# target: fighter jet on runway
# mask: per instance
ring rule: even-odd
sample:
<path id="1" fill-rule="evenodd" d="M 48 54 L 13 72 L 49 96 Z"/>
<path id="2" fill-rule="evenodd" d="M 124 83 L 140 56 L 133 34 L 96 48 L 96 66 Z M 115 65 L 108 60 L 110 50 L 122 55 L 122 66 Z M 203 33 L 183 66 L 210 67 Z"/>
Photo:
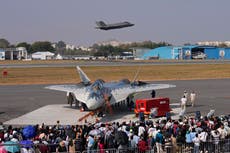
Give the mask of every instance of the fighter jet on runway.
<path id="1" fill-rule="evenodd" d="M 53 85 L 46 87 L 46 88 L 54 90 L 63 91 L 67 92 L 67 97 L 69 105 L 70 104 L 76 103 L 76 105 L 80 104 L 84 110 L 96 110 L 100 108 L 111 108 L 110 106 L 127 99 L 127 97 L 133 94 L 146 91 L 150 91 L 158 89 L 163 89 L 168 88 L 175 87 L 175 85 L 163 84 L 153 84 L 145 82 L 139 81 L 130 82 L 129 80 L 125 79 L 122 80 L 118 82 L 104 82 L 103 80 L 99 79 L 94 82 L 91 83 L 90 79 L 87 76 L 82 70 L 79 66 L 77 66 L 77 70 L 80 76 L 82 83 L 77 85 Z"/>
<path id="2" fill-rule="evenodd" d="M 96 21 L 97 26 L 96 29 L 106 30 L 117 29 L 123 28 L 126 27 L 134 26 L 135 25 L 129 22 L 123 22 L 111 24 L 106 24 L 102 21 Z"/>

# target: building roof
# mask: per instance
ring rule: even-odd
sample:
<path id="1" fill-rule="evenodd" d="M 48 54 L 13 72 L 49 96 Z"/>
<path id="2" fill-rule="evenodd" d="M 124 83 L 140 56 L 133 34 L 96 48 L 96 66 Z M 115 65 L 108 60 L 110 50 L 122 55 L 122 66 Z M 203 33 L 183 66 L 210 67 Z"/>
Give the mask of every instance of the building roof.
<path id="1" fill-rule="evenodd" d="M 44 55 L 54 56 L 55 54 L 51 52 L 47 51 L 43 52 L 36 52 L 31 55 L 43 55 L 46 54 Z"/>

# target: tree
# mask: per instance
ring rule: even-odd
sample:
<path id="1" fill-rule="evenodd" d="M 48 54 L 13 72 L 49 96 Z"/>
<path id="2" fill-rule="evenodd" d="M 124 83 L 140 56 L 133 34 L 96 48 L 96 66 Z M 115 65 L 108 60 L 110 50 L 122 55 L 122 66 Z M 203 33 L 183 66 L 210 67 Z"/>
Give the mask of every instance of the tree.
<path id="1" fill-rule="evenodd" d="M 58 43 L 56 45 L 57 49 L 63 49 L 67 46 L 66 45 L 64 41 L 58 41 Z"/>
<path id="2" fill-rule="evenodd" d="M 190 46 L 192 44 L 190 43 L 184 43 L 184 46 Z"/>
<path id="3" fill-rule="evenodd" d="M 20 42 L 22 43 L 18 43 L 16 47 L 25 47 L 29 54 L 32 50 L 31 44 L 29 44 L 26 42 Z"/>
<path id="4" fill-rule="evenodd" d="M 3 38 L 1 39 L 0 40 L 0 48 L 5 48 L 9 47 L 10 43 L 8 42 L 9 41 Z"/>
<path id="5" fill-rule="evenodd" d="M 222 43 L 218 45 L 218 47 L 225 48 L 229 47 L 228 46 L 227 44 L 223 43 Z"/>
<path id="6" fill-rule="evenodd" d="M 64 41 L 58 41 L 58 43 L 56 43 L 56 53 L 58 53 L 62 55 L 65 54 L 66 50 L 66 45 Z"/>
<path id="7" fill-rule="evenodd" d="M 113 47 L 115 46 L 107 45 L 99 45 L 95 44 L 92 46 L 93 50 L 95 56 L 100 56 L 117 55 L 122 55 L 123 52 L 131 52 L 133 47 L 147 48 L 152 49 L 159 47 L 166 46 L 170 46 L 172 45 L 166 42 L 161 42 L 157 43 L 150 41 L 144 41 L 142 42 L 136 42 L 129 44 L 123 44 L 119 46 Z"/>
<path id="8" fill-rule="evenodd" d="M 32 45 L 32 50 L 33 52 L 40 51 L 47 51 L 54 52 L 55 50 L 52 46 L 50 42 L 46 41 L 36 41 L 38 42 L 34 42 Z"/>

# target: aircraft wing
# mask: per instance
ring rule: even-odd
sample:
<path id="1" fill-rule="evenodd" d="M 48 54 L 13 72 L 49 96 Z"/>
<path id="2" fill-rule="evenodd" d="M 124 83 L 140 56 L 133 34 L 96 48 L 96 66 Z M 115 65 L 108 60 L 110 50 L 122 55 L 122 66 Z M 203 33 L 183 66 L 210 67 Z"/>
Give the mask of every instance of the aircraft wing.
<path id="1" fill-rule="evenodd" d="M 85 102 L 87 99 L 89 95 L 86 91 L 87 90 L 86 87 L 80 84 L 78 85 L 53 85 L 45 87 L 47 89 L 53 90 L 62 91 L 66 92 L 68 96 L 68 93 L 74 93 L 75 97 L 78 101 Z M 85 92 L 86 94 L 81 94 Z"/>
<path id="2" fill-rule="evenodd" d="M 125 100 L 126 100 L 126 99 L 129 95 L 141 92 L 148 91 L 156 90 L 161 89 L 176 87 L 175 85 L 165 84 L 146 84 L 148 85 L 140 86 L 133 86 L 125 87 L 121 88 L 113 89 L 111 93 L 112 95 L 111 104 Z"/>
<path id="3" fill-rule="evenodd" d="M 82 88 L 82 85 L 80 84 L 76 85 L 53 85 L 45 87 L 47 89 L 60 91 L 69 92 L 75 92 L 73 91 L 78 90 Z"/>

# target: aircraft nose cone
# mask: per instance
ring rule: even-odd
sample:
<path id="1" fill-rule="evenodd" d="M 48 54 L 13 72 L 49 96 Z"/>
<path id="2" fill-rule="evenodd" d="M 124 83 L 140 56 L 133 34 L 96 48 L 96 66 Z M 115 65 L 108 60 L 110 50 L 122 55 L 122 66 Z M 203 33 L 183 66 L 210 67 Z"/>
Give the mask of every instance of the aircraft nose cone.
<path id="1" fill-rule="evenodd" d="M 91 98 L 89 99 L 88 99 L 86 104 L 89 110 L 94 110 L 99 108 L 102 107 L 102 103 L 103 104 L 101 99 L 97 99 L 97 101 L 95 98 Z"/>

